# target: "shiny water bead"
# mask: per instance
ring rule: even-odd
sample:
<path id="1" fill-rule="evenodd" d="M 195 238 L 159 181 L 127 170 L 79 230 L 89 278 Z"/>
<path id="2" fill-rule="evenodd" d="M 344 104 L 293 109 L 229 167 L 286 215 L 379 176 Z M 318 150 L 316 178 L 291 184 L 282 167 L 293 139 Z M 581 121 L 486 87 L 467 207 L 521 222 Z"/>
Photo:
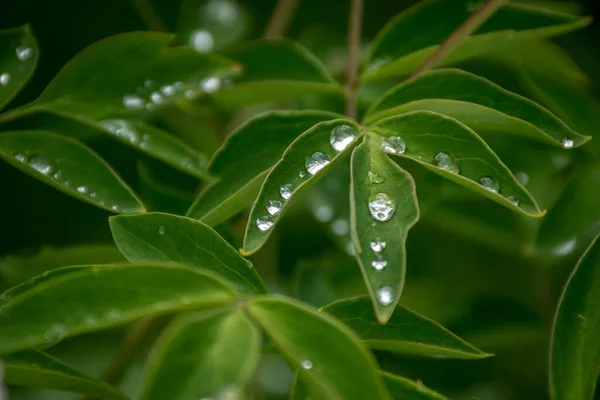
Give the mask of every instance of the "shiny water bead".
<path id="1" fill-rule="evenodd" d="M 372 267 L 376 270 L 379 271 L 384 269 L 387 265 L 388 264 L 387 261 L 383 260 L 373 260 L 371 263 Z"/>
<path id="2" fill-rule="evenodd" d="M 159 234 L 162 235 L 166 232 L 166 230 L 164 226 L 159 226 L 158 231 Z"/>
<path id="3" fill-rule="evenodd" d="M 379 304 L 384 305 L 382 306 L 387 306 L 393 303 L 394 299 L 392 290 L 389 286 L 386 286 L 382 287 L 376 291 L 376 298 Z"/>
<path id="4" fill-rule="evenodd" d="M 507 199 L 514 205 L 518 207 L 520 203 L 518 199 L 516 197 L 512 196 L 508 196 Z"/>
<path id="5" fill-rule="evenodd" d="M 201 83 L 200 86 L 205 93 L 213 93 L 217 91 L 220 87 L 221 85 L 221 80 L 217 77 L 213 76 L 205 78 Z"/>
<path id="6" fill-rule="evenodd" d="M 191 33 L 189 41 L 193 48 L 200 52 L 207 52 L 211 51 L 214 45 L 214 40 L 213 36 L 209 31 L 205 30 L 198 30 Z"/>
<path id="7" fill-rule="evenodd" d="M 32 48 L 24 46 L 21 46 L 16 49 L 16 54 L 20 61 L 25 61 L 32 57 L 34 52 Z"/>
<path id="8" fill-rule="evenodd" d="M 483 187 L 489 191 L 494 193 L 498 193 L 500 189 L 500 187 L 499 183 L 492 178 L 488 176 L 483 176 L 479 181 L 479 182 Z"/>
<path id="9" fill-rule="evenodd" d="M 560 142 L 561 146 L 565 149 L 570 149 L 574 147 L 574 142 L 572 139 L 565 137 L 563 138 L 562 138 Z"/>
<path id="10" fill-rule="evenodd" d="M 288 199 L 291 197 L 294 190 L 295 189 L 293 185 L 291 184 L 285 184 L 280 187 L 280 194 L 284 199 Z"/>
<path id="11" fill-rule="evenodd" d="M 391 154 L 404 154 L 406 149 L 406 143 L 401 137 L 397 136 L 391 136 L 383 139 L 381 146 L 382 150 L 386 153 Z"/>
<path id="12" fill-rule="evenodd" d="M 126 108 L 135 109 L 143 108 L 145 104 L 145 102 L 141 97 L 134 95 L 127 95 L 129 96 L 124 96 L 123 100 L 123 104 Z"/>
<path id="13" fill-rule="evenodd" d="M 381 252 L 382 251 L 386 248 L 386 242 L 378 238 L 375 240 L 370 242 L 370 246 L 371 250 L 377 253 Z"/>
<path id="14" fill-rule="evenodd" d="M 272 216 L 279 214 L 282 208 L 282 202 L 278 200 L 269 200 L 266 207 L 267 212 Z"/>
<path id="15" fill-rule="evenodd" d="M 330 163 L 330 158 L 327 154 L 320 152 L 316 152 L 306 158 L 305 165 L 307 171 L 312 175 L 314 175 Z"/>
<path id="16" fill-rule="evenodd" d="M 300 171 L 299 173 L 299 177 L 302 178 L 304 178 L 306 176 L 306 172 L 304 171 Z"/>
<path id="17" fill-rule="evenodd" d="M 259 230 L 264 232 L 269 230 L 273 227 L 274 223 L 272 217 L 267 215 L 259 218 L 256 220 L 256 224 Z"/>
<path id="18" fill-rule="evenodd" d="M 460 172 L 460 168 L 458 162 L 446 153 L 440 152 L 434 157 L 435 163 L 437 167 L 446 171 L 451 172 L 457 174 Z"/>
<path id="19" fill-rule="evenodd" d="M 77 192 L 78 192 L 82 194 L 84 194 L 88 192 L 88 188 L 86 186 L 82 185 L 81 185 L 76 188 Z"/>
<path id="20" fill-rule="evenodd" d="M 330 137 L 330 143 L 333 148 L 338 152 L 342 151 L 348 147 L 355 139 L 358 135 L 358 131 L 353 127 L 349 125 L 340 125 L 332 130 Z"/>
<path id="21" fill-rule="evenodd" d="M 529 180 L 529 177 L 527 173 L 523 172 L 517 172 L 516 174 L 515 172 L 515 177 L 520 184 L 524 186 L 528 184 Z"/>
<path id="22" fill-rule="evenodd" d="M 44 175 L 49 175 L 52 171 L 52 166 L 47 159 L 42 156 L 37 155 L 32 157 L 28 160 L 28 165 L 30 166 L 37 171 Z"/>
<path id="23" fill-rule="evenodd" d="M 5 86 L 10 82 L 10 74 L 8 73 L 3 73 L 1 74 L 0 75 L 0 85 Z"/>
<path id="24" fill-rule="evenodd" d="M 388 196 L 387 194 L 383 193 L 379 193 L 370 200 L 368 206 L 372 217 L 376 220 L 382 222 L 388 221 L 393 215 L 396 209 L 395 201 Z"/>
<path id="25" fill-rule="evenodd" d="M 307 359 L 303 359 L 301 362 L 301 365 L 303 369 L 309 370 L 313 368 L 313 363 L 311 360 Z"/>
<path id="26" fill-rule="evenodd" d="M 370 171 L 369 170 L 368 175 L 369 181 L 372 183 L 379 184 L 384 183 L 386 179 L 386 178 L 379 175 Z"/>

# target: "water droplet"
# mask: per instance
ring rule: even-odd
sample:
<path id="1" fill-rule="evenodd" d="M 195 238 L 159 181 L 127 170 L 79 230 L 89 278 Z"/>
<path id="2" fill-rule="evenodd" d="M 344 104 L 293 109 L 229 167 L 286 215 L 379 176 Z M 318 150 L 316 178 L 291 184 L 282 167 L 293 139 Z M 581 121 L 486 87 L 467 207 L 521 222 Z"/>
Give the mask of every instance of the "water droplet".
<path id="1" fill-rule="evenodd" d="M 303 369 L 309 370 L 313 368 L 313 363 L 311 360 L 307 359 L 303 359 L 301 362 L 301 365 Z"/>
<path id="2" fill-rule="evenodd" d="M 29 47 L 21 46 L 16 49 L 16 54 L 20 61 L 25 61 L 29 59 L 33 56 L 33 49 Z"/>
<path id="3" fill-rule="evenodd" d="M 500 189 L 500 187 L 499 183 L 492 178 L 488 176 L 483 176 L 479 181 L 479 182 L 483 187 L 489 191 L 494 193 L 498 193 Z"/>
<path id="4" fill-rule="evenodd" d="M 459 174 L 460 168 L 458 162 L 446 153 L 440 152 L 434 158 L 436 166 L 439 168 L 452 173 Z"/>
<path id="5" fill-rule="evenodd" d="M 330 163 L 330 158 L 327 154 L 320 152 L 315 152 L 310 156 L 306 158 L 305 165 L 307 171 L 312 175 L 314 175 Z"/>
<path id="6" fill-rule="evenodd" d="M 574 142 L 572 139 L 565 137 L 563 138 L 562 138 L 560 142 L 561 146 L 565 149 L 570 149 L 574 147 Z"/>
<path id="7" fill-rule="evenodd" d="M 291 197 L 294 190 L 294 186 L 291 184 L 285 184 L 280 187 L 280 193 L 283 199 L 288 199 Z"/>
<path id="8" fill-rule="evenodd" d="M 174 86 L 170 85 L 166 85 L 160 88 L 161 92 L 166 96 L 171 96 L 175 94 L 176 92 L 176 90 Z"/>
<path id="9" fill-rule="evenodd" d="M 31 167 L 39 172 L 44 175 L 49 175 L 52 171 L 52 167 L 50 163 L 43 156 L 37 155 L 29 159 L 28 163 Z"/>
<path id="10" fill-rule="evenodd" d="M 200 86 L 205 93 L 212 93 L 216 91 L 220 88 L 221 84 L 221 80 L 217 77 L 212 76 L 214 77 L 208 77 L 201 81 Z"/>
<path id="11" fill-rule="evenodd" d="M 515 177 L 520 184 L 524 186 L 528 184 L 529 180 L 529 177 L 527 173 L 523 172 L 517 172 L 516 174 L 515 172 Z"/>
<path id="12" fill-rule="evenodd" d="M 349 233 L 349 223 L 347 220 L 341 219 L 337 219 L 331 223 L 331 228 L 334 234 L 335 234 L 339 236 L 343 236 Z"/>
<path id="13" fill-rule="evenodd" d="M 325 204 L 321 204 L 321 205 L 316 206 L 313 211 L 314 216 L 318 221 L 323 223 L 331 221 L 333 217 L 334 212 L 333 208 Z"/>
<path id="14" fill-rule="evenodd" d="M 273 227 L 274 223 L 272 217 L 267 215 L 257 219 L 256 224 L 259 230 L 264 232 L 269 230 Z"/>
<path id="15" fill-rule="evenodd" d="M 392 290 L 389 286 L 385 286 L 383 287 L 382 287 L 376 291 L 376 296 L 378 303 L 384 306 L 388 306 L 388 305 L 392 304 L 393 300 L 394 300 Z"/>
<path id="16" fill-rule="evenodd" d="M 372 266 L 375 270 L 380 271 L 384 269 L 387 265 L 387 261 L 383 260 L 373 260 L 371 263 Z"/>
<path id="17" fill-rule="evenodd" d="M 159 226 L 158 231 L 159 234 L 162 235 L 166 232 L 166 230 L 164 226 Z"/>
<path id="18" fill-rule="evenodd" d="M 154 92 L 150 95 L 150 99 L 153 103 L 158 104 L 159 104 L 163 103 L 164 99 L 162 95 L 158 92 Z"/>
<path id="19" fill-rule="evenodd" d="M 386 153 L 391 154 L 404 154 L 406 149 L 406 143 L 401 137 L 397 136 L 391 136 L 383 139 L 381 146 L 382 150 Z"/>
<path id="20" fill-rule="evenodd" d="M 378 238 L 373 241 L 370 242 L 370 247 L 374 252 L 378 253 L 382 251 L 386 248 L 386 242 Z"/>
<path id="21" fill-rule="evenodd" d="M 355 139 L 358 135 L 357 129 L 349 125 L 340 125 L 332 130 L 330 137 L 330 144 L 336 151 L 340 152 L 346 149 Z"/>
<path id="22" fill-rule="evenodd" d="M 45 330 L 44 336 L 48 345 L 52 345 L 55 344 L 64 338 L 67 332 L 67 328 L 63 323 L 58 323 L 53 325 L 46 331 Z"/>
<path id="23" fill-rule="evenodd" d="M 304 171 L 300 171 L 299 173 L 299 177 L 302 178 L 304 178 L 306 176 L 306 172 Z"/>
<path id="24" fill-rule="evenodd" d="M 1 74 L 0 75 L 0 85 L 5 86 L 10 82 L 10 74 L 8 73 L 3 73 Z"/>
<path id="25" fill-rule="evenodd" d="M 104 129 L 127 141 L 132 144 L 137 145 L 139 142 L 139 138 L 138 134 L 133 127 L 128 121 L 122 120 L 105 120 L 100 123 Z"/>
<path id="26" fill-rule="evenodd" d="M 113 211 L 117 211 L 119 210 L 119 206 L 117 205 L 112 205 L 111 208 Z"/>
<path id="27" fill-rule="evenodd" d="M 568 254 L 572 252 L 576 249 L 577 242 L 577 238 L 572 238 L 554 247 L 552 251 L 553 254 L 563 256 Z"/>
<path id="28" fill-rule="evenodd" d="M 133 95 L 128 95 L 123 97 L 123 105 L 127 108 L 136 109 L 143 108 L 145 104 L 144 100 L 141 97 Z"/>
<path id="29" fill-rule="evenodd" d="M 508 196 L 507 199 L 514 205 L 518 207 L 520 203 L 518 199 L 516 197 L 512 196 Z"/>
<path id="30" fill-rule="evenodd" d="M 379 175 L 370 171 L 369 170 L 368 175 L 369 181 L 372 183 L 379 184 L 384 183 L 386 179 L 386 178 Z"/>
<path id="31" fill-rule="evenodd" d="M 279 214 L 282 208 L 282 202 L 278 200 L 269 200 L 266 207 L 267 212 L 272 216 Z"/>
<path id="32" fill-rule="evenodd" d="M 378 221 L 383 222 L 388 221 L 392 217 L 394 213 L 396 208 L 394 200 L 384 193 L 379 193 L 371 199 L 369 199 L 368 207 L 373 218 Z"/>
<path id="33" fill-rule="evenodd" d="M 190 43 L 197 51 L 202 52 L 207 52 L 211 51 L 214 45 L 214 40 L 213 36 L 209 31 L 205 30 L 198 30 L 193 32 L 190 36 Z"/>
<path id="34" fill-rule="evenodd" d="M 15 153 L 13 156 L 15 159 L 19 161 L 24 163 L 27 162 L 27 156 L 23 154 L 19 153 Z"/>
<path id="35" fill-rule="evenodd" d="M 81 185 L 76 188 L 77 192 L 84 194 L 87 193 L 88 189 L 86 186 Z"/>

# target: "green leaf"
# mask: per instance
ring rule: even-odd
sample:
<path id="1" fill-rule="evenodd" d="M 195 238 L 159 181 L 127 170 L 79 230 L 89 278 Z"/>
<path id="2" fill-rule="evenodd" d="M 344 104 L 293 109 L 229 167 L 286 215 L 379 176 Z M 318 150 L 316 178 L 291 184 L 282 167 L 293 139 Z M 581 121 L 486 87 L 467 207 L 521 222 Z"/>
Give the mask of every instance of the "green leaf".
<path id="1" fill-rule="evenodd" d="M 322 310 L 332 315 L 355 331 L 371 349 L 391 351 L 396 353 L 439 358 L 472 359 L 479 359 L 488 357 L 491 355 L 480 351 L 437 323 L 402 306 L 397 306 L 386 325 L 381 325 L 373 312 L 370 300 L 365 296 L 337 301 L 325 306 Z"/>
<path id="2" fill-rule="evenodd" d="M 441 69 L 422 74 L 391 89 L 368 111 L 365 122 L 371 124 L 383 118 L 417 110 L 427 110 L 437 112 L 459 120 L 477 132 L 483 133 L 489 131 L 505 134 L 516 134 L 526 136 L 552 144 L 569 148 L 580 146 L 591 138 L 576 133 L 562 121 L 547 110 L 531 100 L 505 90 L 485 79 L 464 71 L 453 69 Z"/>
<path id="3" fill-rule="evenodd" d="M 367 80 L 392 76 L 406 75 L 413 71 L 429 57 L 445 39 L 476 11 L 480 3 L 469 0 L 430 0 L 421 2 L 399 14 L 386 25 L 375 38 L 369 57 L 369 66 L 362 79 Z M 508 46 L 526 38 L 554 36 L 582 28 L 590 23 L 590 18 L 568 15 L 529 6 L 514 4 L 508 4 L 502 7 L 470 36 L 464 40 L 454 52 L 442 62 L 442 66 L 454 63 L 479 55 L 493 49 L 500 52 L 503 46 Z M 424 27 L 428 27 L 426 34 L 416 35 L 413 32 L 421 32 Z M 443 14 L 443 19 L 437 18 Z"/>
<path id="4" fill-rule="evenodd" d="M 128 213 L 145 212 L 144 207 L 132 191 L 126 184 L 107 164 L 88 148 L 76 141 L 53 133 L 40 131 L 15 131 L 0 133 L 0 157 L 19 169 L 49 185 L 56 188 L 69 195 L 109 211 L 120 213 Z"/>
<path id="5" fill-rule="evenodd" d="M 358 260 L 379 322 L 384 324 L 390 318 L 400 298 L 404 285 L 406 270 L 406 239 L 409 231 L 419 218 L 419 210 L 414 181 L 410 174 L 393 162 L 382 150 L 382 138 L 370 134 L 365 137 L 365 141 L 353 151 L 352 156 L 350 197 L 351 201 L 351 232 Z"/>
<path id="6" fill-rule="evenodd" d="M 231 312 L 230 310 L 180 317 L 171 323 L 154 345 L 150 354 L 140 399 L 145 400 L 162 399 L 183 400 L 205 398 L 228 398 L 240 396 L 247 382 L 254 371 L 259 358 L 261 334 L 240 310 Z"/>
<path id="7" fill-rule="evenodd" d="M 447 398 L 436 392 L 426 387 L 421 383 L 416 383 L 408 379 L 385 372 L 382 371 L 381 374 L 388 390 L 394 400 L 447 400 Z"/>
<path id="8" fill-rule="evenodd" d="M 377 372 L 375 360 L 360 343 L 358 337 L 344 325 L 326 314 L 319 313 L 293 300 L 277 297 L 257 297 L 248 302 L 248 311 L 257 322 L 261 324 L 282 355 L 291 366 L 299 371 L 301 381 L 309 390 L 311 397 L 320 399 L 373 400 L 390 398 Z"/>
<path id="9" fill-rule="evenodd" d="M 194 195 L 192 191 L 183 189 L 162 180 L 157 177 L 152 165 L 145 160 L 138 160 L 137 165 L 137 169 L 140 185 L 139 190 L 140 196 L 147 208 L 152 211 L 159 211 L 179 215 L 184 215 L 194 200 Z"/>
<path id="10" fill-rule="evenodd" d="M 128 399 L 128 397 L 115 388 L 101 381 L 88 377 L 58 360 L 44 353 L 34 350 L 25 350 L 2 357 L 5 370 L 5 383 L 11 385 L 33 387 L 37 388 L 70 392 L 86 394 L 103 398 L 118 399 Z"/>
<path id="11" fill-rule="evenodd" d="M 184 217 L 161 213 L 147 213 L 149 214 L 114 217 L 109 219 L 115 242 L 123 254 L 132 262 L 157 261 L 171 261 L 181 264 L 210 270 L 228 280 L 242 296 L 266 292 L 264 284 L 251 263 L 239 255 L 239 253 L 213 230 L 200 222 Z"/>
<path id="12" fill-rule="evenodd" d="M 600 241 L 597 236 L 575 268 L 566 285 L 559 303 L 554 325 L 551 348 L 550 361 L 550 393 L 552 399 L 591 400 L 594 396 L 597 380 L 600 373 L 600 344 L 598 340 L 600 333 L 600 309 L 598 305 L 598 294 L 600 290 Z"/>
<path id="13" fill-rule="evenodd" d="M 290 203 L 315 182 L 343 155 L 349 153 L 353 143 L 362 135 L 363 128 L 348 120 L 341 119 L 317 123 L 301 135 L 289 146 L 279 161 L 270 171 L 253 206 L 246 229 L 242 253 L 246 255 L 254 253 L 266 242 L 276 223 L 288 207 Z"/>
<path id="14" fill-rule="evenodd" d="M 10 102 L 27 82 L 33 74 L 36 67 L 39 55 L 38 46 L 29 26 L 24 26 L 0 31 L 0 109 Z"/>
<path id="15" fill-rule="evenodd" d="M 235 299 L 232 291 L 216 277 L 206 272 L 186 267 L 148 264 L 114 265 L 72 267 L 68 274 L 59 269 L 51 272 L 40 282 L 10 299 L 0 310 L 0 355 L 27 348 L 51 345 L 64 338 L 87 332 L 104 329 L 144 317 L 158 315 L 178 310 L 220 306 L 232 303 Z"/>
<path id="16" fill-rule="evenodd" d="M 403 156 L 415 161 L 432 171 L 454 182 L 464 186 L 506 207 L 533 217 L 538 217 L 543 215 L 535 201 L 497 156 L 481 138 L 468 127 L 453 119 L 434 112 L 426 111 L 417 111 L 394 117 L 386 118 L 373 125 L 370 130 L 387 138 L 398 135 L 406 144 L 406 151 Z"/>
<path id="17" fill-rule="evenodd" d="M 320 111 L 268 111 L 249 120 L 229 135 L 222 147 L 218 150 L 208 166 L 209 173 L 222 179 L 206 188 L 196 200 L 188 212 L 189 217 L 200 220 L 208 225 L 215 226 L 244 209 L 254 200 L 270 168 L 278 162 L 287 147 L 302 133 L 317 123 L 338 118 L 338 114 Z"/>
<path id="18" fill-rule="evenodd" d="M 279 100 L 314 94 L 337 94 L 341 97 L 343 93 L 343 89 L 328 73 L 326 69 L 316 57 L 302 46 L 289 40 L 260 40 L 239 47 L 226 55 L 242 66 L 242 73 L 234 79 L 234 84 L 229 88 L 216 92 L 213 97 L 223 107 L 237 107 L 262 102 Z"/>

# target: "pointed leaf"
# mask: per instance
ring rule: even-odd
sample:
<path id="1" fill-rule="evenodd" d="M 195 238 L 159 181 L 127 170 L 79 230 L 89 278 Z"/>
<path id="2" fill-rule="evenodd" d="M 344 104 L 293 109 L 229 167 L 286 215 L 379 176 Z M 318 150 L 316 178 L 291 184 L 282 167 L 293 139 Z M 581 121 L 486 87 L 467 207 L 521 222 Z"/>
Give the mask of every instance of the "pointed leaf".
<path id="1" fill-rule="evenodd" d="M 400 298 L 404 284 L 406 269 L 406 252 L 405 245 L 408 232 L 419 218 L 419 210 L 413 177 L 389 159 L 382 149 L 382 138 L 369 133 L 363 143 L 352 152 L 352 164 L 350 198 L 351 202 L 351 232 L 359 263 L 378 319 L 381 323 L 385 323 L 391 316 Z M 380 204 L 376 209 L 375 204 Z"/>
<path id="2" fill-rule="evenodd" d="M 559 303 L 554 325 L 551 348 L 550 361 L 550 390 L 551 398 L 557 400 L 562 399 L 591 400 L 594 396 L 597 380 L 600 373 L 600 344 L 598 340 L 600 333 L 600 308 L 598 304 L 598 294 L 600 290 L 600 240 L 597 236 L 575 268 L 566 285 Z"/>
<path id="3" fill-rule="evenodd" d="M 5 383 L 10 385 L 23 386 L 52 390 L 86 394 L 108 399 L 129 399 L 116 388 L 106 383 L 87 376 L 81 373 L 58 360 L 44 353 L 34 350 L 25 350 L 2 357 L 5 370 Z"/>
<path id="4" fill-rule="evenodd" d="M 364 80 L 393 76 L 406 75 L 413 71 L 421 64 L 438 48 L 439 44 L 453 32 L 476 11 L 480 3 L 469 0 L 428 0 L 419 3 L 399 14 L 386 25 L 375 38 L 369 58 L 369 67 L 363 76 Z M 512 44 L 524 38 L 553 36 L 579 29 L 589 24 L 592 19 L 564 14 L 524 5 L 508 4 L 502 7 L 470 36 L 463 41 L 441 64 L 446 65 L 461 61 L 498 48 Z M 421 36 L 413 33 L 422 31 L 424 26 L 433 27 Z"/>
<path id="5" fill-rule="evenodd" d="M 266 292 L 264 284 L 251 263 L 239 255 L 240 254 L 213 230 L 200 222 L 184 217 L 161 213 L 149 213 L 141 215 L 120 216 L 109 220 L 115 242 L 123 254 L 132 262 L 155 261 L 171 261 L 181 264 L 210 270 L 226 279 L 234 286 L 240 294 L 248 295 Z"/>
<path id="6" fill-rule="evenodd" d="M 487 80 L 467 72 L 455 69 L 441 69 L 422 74 L 393 88 L 371 107 L 365 119 L 367 124 L 371 124 L 383 118 L 417 110 L 427 110 L 437 112 L 459 120 L 477 132 L 489 131 L 502 133 L 523 135 L 552 144 L 570 148 L 579 146 L 591 138 L 576 133 L 562 121 L 547 110 L 529 99 L 507 91 Z"/>
<path id="7" fill-rule="evenodd" d="M 0 157 L 14 166 L 47 184 L 54 187 L 71 196 L 112 212 L 123 213 L 145 212 L 143 206 L 132 191 L 120 177 L 101 159 L 87 147 L 72 139 L 49 132 L 37 131 L 14 131 L 0 133 Z"/>
<path id="8" fill-rule="evenodd" d="M 384 119 L 373 125 L 370 130 L 385 137 L 398 136 L 406 143 L 406 151 L 403 156 L 416 161 L 432 171 L 450 180 L 487 197 L 511 209 L 533 217 L 540 217 L 542 213 L 535 201 L 498 157 L 480 137 L 468 127 L 453 119 L 434 112 L 424 111 L 418 111 Z"/>
<path id="9" fill-rule="evenodd" d="M 39 55 L 38 45 L 28 25 L 24 26 L 0 31 L 0 109 L 10 102 L 27 82 L 33 74 L 36 67 Z"/>
<path id="10" fill-rule="evenodd" d="M 381 374 L 384 380 L 386 386 L 393 400 L 447 400 L 447 398 L 436 392 L 426 387 L 421 383 L 417 383 L 405 378 L 381 371 Z"/>
<path id="11" fill-rule="evenodd" d="M 279 297 L 257 297 L 248 302 L 248 311 L 257 322 L 261 324 L 282 355 L 293 368 L 298 369 L 302 383 L 307 387 L 311 397 L 328 399 L 363 400 L 390 399 L 377 372 L 374 359 L 359 342 L 357 336 L 341 323 L 326 314 L 317 312 L 293 300 Z"/>
<path id="12" fill-rule="evenodd" d="M 338 114 L 320 111 L 268 111 L 249 120 L 229 135 L 225 142 L 212 159 L 208 168 L 210 173 L 222 179 L 208 187 L 196 200 L 188 212 L 188 216 L 214 226 L 239 212 L 252 203 L 256 196 L 269 169 L 278 162 L 287 147 L 302 133 L 317 123 L 338 118 Z"/>
<path id="13" fill-rule="evenodd" d="M 270 171 L 253 206 L 246 229 L 242 253 L 251 254 L 258 250 L 267 240 L 277 221 L 289 206 L 292 201 L 321 177 L 343 155 L 349 153 L 353 143 L 362 135 L 363 129 L 352 121 L 341 119 L 319 123 L 300 135 L 287 149 L 279 161 Z"/>
<path id="14" fill-rule="evenodd" d="M 0 310 L 0 354 L 8 353 L 27 348 L 54 344 L 64 338 L 125 323 L 143 317 L 157 315 L 183 309 L 219 306 L 232 303 L 235 299 L 232 291 L 216 277 L 206 272 L 187 267 L 145 264 L 114 265 L 71 267 L 69 273 L 64 273 L 59 269 L 48 273 L 42 282 L 11 298 Z"/>
<path id="15" fill-rule="evenodd" d="M 150 354 L 140 398 L 144 400 L 162 399 L 185 400 L 239 396 L 243 391 L 245 385 L 255 369 L 260 353 L 260 332 L 244 315 L 240 310 L 231 312 L 230 310 L 180 317 L 171 323 L 156 342 Z"/>
<path id="16" fill-rule="evenodd" d="M 460 359 L 478 359 L 491 356 L 472 346 L 437 323 L 402 306 L 397 306 L 386 325 L 381 325 L 376 318 L 368 297 L 358 297 L 334 302 L 326 306 L 322 310 L 332 315 L 355 331 L 370 348 L 377 350 L 384 350 L 402 354 Z"/>

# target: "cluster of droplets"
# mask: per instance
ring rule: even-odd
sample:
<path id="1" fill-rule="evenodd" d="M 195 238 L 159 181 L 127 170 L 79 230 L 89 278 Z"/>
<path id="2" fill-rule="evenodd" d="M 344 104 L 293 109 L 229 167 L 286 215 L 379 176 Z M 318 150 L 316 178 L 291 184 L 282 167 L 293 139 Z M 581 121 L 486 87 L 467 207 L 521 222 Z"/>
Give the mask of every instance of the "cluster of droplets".
<path id="1" fill-rule="evenodd" d="M 34 48 L 27 46 L 18 46 L 15 51 L 16 56 L 19 61 L 24 62 L 30 59 L 34 54 Z M 11 74 L 8 72 L 2 72 L 0 75 L 0 86 L 6 86 L 10 83 L 11 79 Z"/>
<path id="2" fill-rule="evenodd" d="M 279 191 L 281 199 L 274 199 L 268 200 L 265 206 L 266 214 L 256 219 L 255 223 L 258 229 L 263 232 L 269 231 L 274 226 L 275 222 L 274 217 L 279 215 L 286 201 L 290 199 L 298 186 L 311 177 L 315 175 L 330 163 L 332 158 L 329 154 L 320 151 L 316 151 L 305 158 L 305 169 L 298 172 L 296 177 L 292 182 L 281 185 Z M 338 153 L 344 150 L 358 137 L 359 133 L 357 129 L 352 126 L 343 124 L 336 127 L 331 131 L 329 141 L 333 150 Z M 325 222 L 331 219 L 333 215 L 333 210 L 328 209 L 324 209 L 320 219 Z M 339 221 L 336 226 L 338 230 L 342 229 Z M 346 224 L 349 225 L 346 220 Z"/>

